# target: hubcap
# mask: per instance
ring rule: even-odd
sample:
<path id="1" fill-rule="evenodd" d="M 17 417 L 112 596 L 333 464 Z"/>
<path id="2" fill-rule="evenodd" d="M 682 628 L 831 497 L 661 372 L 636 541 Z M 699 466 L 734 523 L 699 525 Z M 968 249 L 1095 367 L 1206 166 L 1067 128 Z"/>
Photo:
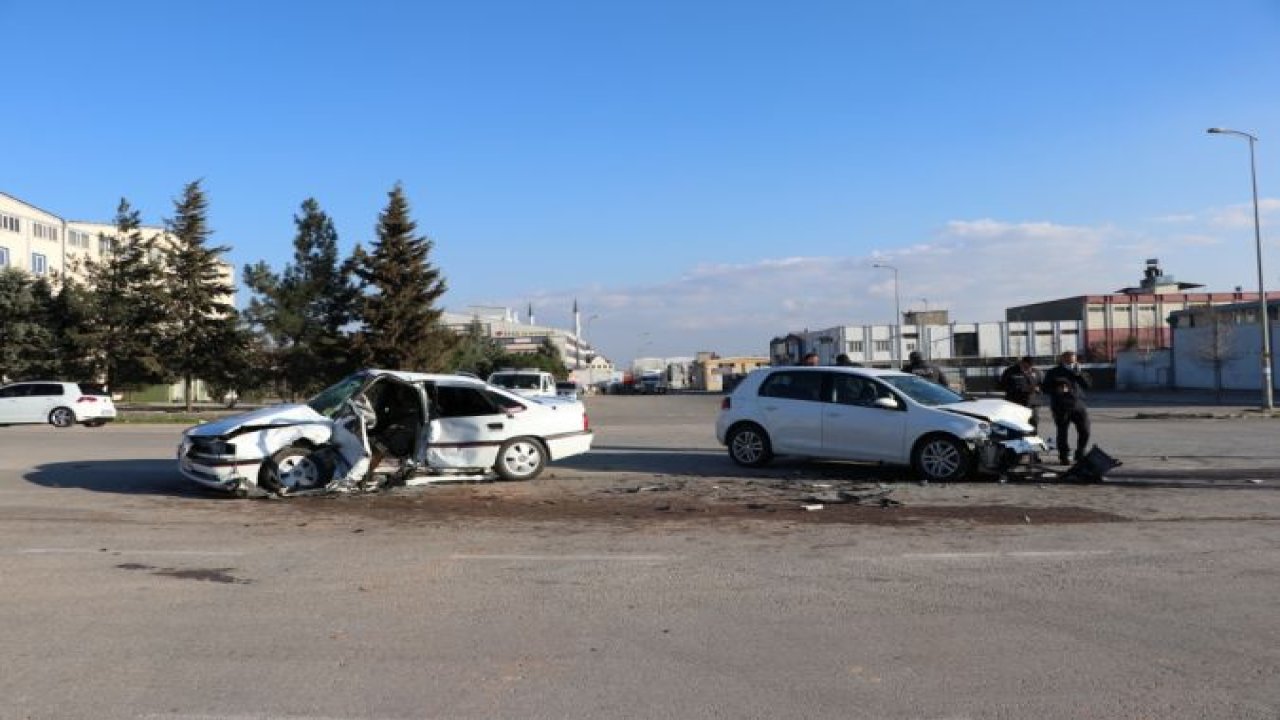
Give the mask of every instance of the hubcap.
<path id="1" fill-rule="evenodd" d="M 60 427 L 70 425 L 72 421 L 72 417 L 70 412 L 66 410 L 56 410 L 54 413 L 53 422 L 55 425 Z"/>
<path id="2" fill-rule="evenodd" d="M 504 454 L 503 459 L 504 466 L 513 474 L 521 476 L 530 474 L 538 468 L 541 460 L 540 450 L 534 444 L 521 442 L 511 445 Z"/>
<path id="3" fill-rule="evenodd" d="M 763 454 L 763 441 L 755 432 L 743 431 L 734 435 L 733 446 L 734 457 L 745 463 L 757 462 Z"/>
<path id="4" fill-rule="evenodd" d="M 949 477 L 957 473 L 961 466 L 962 459 L 959 451 L 952 443 L 941 441 L 934 441 L 925 446 L 921 454 L 921 463 L 925 471 L 929 476 L 937 478 Z"/>
<path id="5" fill-rule="evenodd" d="M 312 487 L 318 484 L 318 467 L 306 456 L 292 455 L 283 459 L 277 466 L 277 475 L 281 486 L 291 489 L 302 487 Z"/>

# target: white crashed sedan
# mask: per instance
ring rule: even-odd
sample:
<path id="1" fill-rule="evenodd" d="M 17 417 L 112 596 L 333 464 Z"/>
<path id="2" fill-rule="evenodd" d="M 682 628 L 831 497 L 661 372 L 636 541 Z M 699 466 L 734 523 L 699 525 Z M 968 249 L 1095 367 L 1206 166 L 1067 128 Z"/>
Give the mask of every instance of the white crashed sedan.
<path id="1" fill-rule="evenodd" d="M 507 480 L 531 480 L 540 474 L 548 462 L 589 451 L 593 437 L 583 403 L 560 400 L 549 404 L 514 394 L 470 376 L 367 370 L 349 376 L 303 404 L 275 406 L 189 428 L 184 434 L 177 454 L 181 474 L 203 485 L 244 495 L 315 493 L 375 488 L 390 484 L 414 484 L 461 477 L 483 477 L 493 473 Z"/>
<path id="2" fill-rule="evenodd" d="M 915 375 L 896 371 L 846 367 L 771 367 L 753 371 L 723 401 L 716 427 L 717 440 L 727 447 L 731 459 L 742 466 L 756 467 L 769 462 L 775 454 L 909 466 L 925 481 L 959 480 L 977 471 L 1000 475 L 1016 466 L 1035 462 L 1046 447 L 1029 423 L 1031 409 L 998 399 L 973 400 Z"/>

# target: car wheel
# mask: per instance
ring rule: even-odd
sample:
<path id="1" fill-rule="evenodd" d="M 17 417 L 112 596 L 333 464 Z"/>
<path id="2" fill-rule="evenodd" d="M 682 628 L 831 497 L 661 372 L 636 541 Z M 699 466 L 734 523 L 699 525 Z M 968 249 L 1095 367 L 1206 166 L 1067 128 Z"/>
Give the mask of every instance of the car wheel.
<path id="1" fill-rule="evenodd" d="M 293 445 L 277 451 L 261 469 L 258 484 L 266 490 L 283 494 L 320 487 L 328 483 L 331 478 L 333 469 L 323 454 L 319 454 L 315 449 L 302 445 Z"/>
<path id="2" fill-rule="evenodd" d="M 955 438 L 944 435 L 932 435 L 921 440 L 917 445 L 912 458 L 913 468 L 920 479 L 927 482 L 945 482 L 961 480 L 969 475 L 971 468 L 971 455 L 967 448 Z"/>
<path id="3" fill-rule="evenodd" d="M 546 466 L 546 453 L 540 442 L 531 438 L 514 438 L 505 442 L 500 448 L 494 468 L 498 475 L 507 480 L 524 481 L 535 479 Z"/>
<path id="4" fill-rule="evenodd" d="M 64 407 L 59 407 L 52 410 L 49 415 L 48 420 L 51 425 L 60 428 L 67 428 L 71 427 L 75 424 L 76 418 L 74 413 L 71 409 Z"/>
<path id="5" fill-rule="evenodd" d="M 736 427 L 729 433 L 727 445 L 730 457 L 737 464 L 746 467 L 760 467 L 770 462 L 773 456 L 771 444 L 766 432 L 760 426 L 753 424 L 744 424 Z"/>

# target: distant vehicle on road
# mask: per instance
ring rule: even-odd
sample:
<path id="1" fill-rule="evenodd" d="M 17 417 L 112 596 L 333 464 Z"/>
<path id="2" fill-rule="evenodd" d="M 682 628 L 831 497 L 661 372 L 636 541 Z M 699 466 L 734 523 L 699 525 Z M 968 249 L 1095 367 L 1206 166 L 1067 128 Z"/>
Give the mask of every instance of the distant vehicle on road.
<path id="1" fill-rule="evenodd" d="M 554 397 L 558 395 L 557 382 L 555 378 L 551 373 L 534 368 L 515 369 L 505 368 L 492 373 L 488 379 L 489 384 L 497 386 L 527 397 Z"/>
<path id="2" fill-rule="evenodd" d="M 636 385 L 637 391 L 642 394 L 667 394 L 669 387 L 664 372 L 660 370 L 646 370 L 641 373 Z"/>
<path id="3" fill-rule="evenodd" d="M 575 399 L 580 398 L 583 394 L 583 389 L 576 382 L 570 381 L 561 381 L 556 383 L 556 391 L 558 396 Z"/>
<path id="4" fill-rule="evenodd" d="M 48 423 L 56 427 L 65 428 L 80 424 L 90 427 L 98 427 L 117 418 L 117 412 L 111 397 L 106 388 L 97 384 L 54 381 L 27 381 L 0 386 L 0 425 Z"/>

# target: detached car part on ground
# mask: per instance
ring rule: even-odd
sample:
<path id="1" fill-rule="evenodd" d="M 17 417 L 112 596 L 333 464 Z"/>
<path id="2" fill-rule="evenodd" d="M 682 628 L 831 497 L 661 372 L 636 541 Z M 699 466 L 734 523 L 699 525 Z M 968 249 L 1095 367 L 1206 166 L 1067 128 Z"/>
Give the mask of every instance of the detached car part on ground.
<path id="1" fill-rule="evenodd" d="M 325 390 L 305 404 L 275 406 L 194 427 L 185 431 L 177 453 L 181 474 L 205 486 L 248 496 L 301 494 L 375 489 L 394 484 L 419 484 L 451 479 L 498 477 L 510 480 L 533 480 L 549 462 L 589 451 L 593 437 L 583 404 L 575 401 L 545 402 L 515 394 L 468 376 L 368 370 L 354 374 Z"/>
<path id="2" fill-rule="evenodd" d="M 960 481 L 976 472 L 1002 477 L 1018 467 L 1038 463 L 1038 454 L 1046 451 L 1046 445 L 1030 424 L 1030 409 L 998 399 L 972 399 L 914 375 L 897 371 L 844 367 L 779 367 L 754 370 L 723 400 L 715 434 L 734 462 L 750 468 L 767 464 L 775 454 L 823 459 L 860 461 L 911 467 L 922 481 Z"/>

